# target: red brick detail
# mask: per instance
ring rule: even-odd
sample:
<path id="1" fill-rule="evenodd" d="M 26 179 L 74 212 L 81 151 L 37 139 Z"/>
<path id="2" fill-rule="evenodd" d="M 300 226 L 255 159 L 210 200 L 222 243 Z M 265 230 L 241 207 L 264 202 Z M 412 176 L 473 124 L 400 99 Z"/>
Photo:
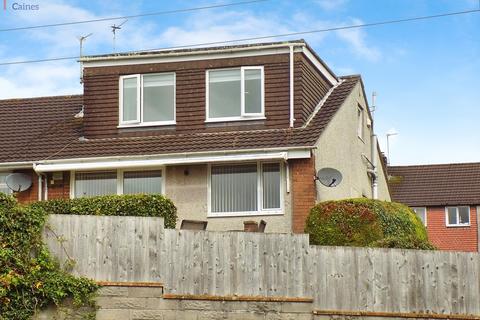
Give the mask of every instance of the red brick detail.
<path id="1" fill-rule="evenodd" d="M 52 183 L 52 173 L 47 174 L 48 180 L 48 199 L 52 199 L 63 198 L 68 199 L 70 191 L 69 176 L 70 178 L 69 172 L 63 172 L 63 181 Z M 14 172 L 21 172 L 31 176 L 32 180 L 32 186 L 28 190 L 14 194 L 19 202 L 20 203 L 29 203 L 33 202 L 38 201 L 38 175 L 32 170 L 17 170 Z M 42 177 L 42 193 L 44 192 L 45 184 L 44 177 Z"/>
<path id="2" fill-rule="evenodd" d="M 63 178 L 61 181 L 57 181 L 53 182 L 52 179 L 52 174 L 47 175 L 49 179 L 48 184 L 48 199 L 60 199 L 58 198 L 68 199 L 70 196 L 70 173 L 68 172 L 63 172 Z"/>
<path id="3" fill-rule="evenodd" d="M 292 175 L 291 189 L 292 195 L 292 231 L 295 233 L 303 233 L 305 228 L 306 220 L 309 214 L 310 210 L 316 203 L 316 188 L 314 179 L 315 171 L 315 165 L 313 156 L 309 159 L 289 160 L 289 164 Z"/>
<path id="4" fill-rule="evenodd" d="M 16 170 L 13 172 L 17 172 L 26 174 L 30 176 L 32 180 L 32 185 L 28 190 L 16 193 L 15 192 L 15 197 L 16 197 L 19 203 L 29 203 L 34 202 L 38 200 L 38 177 L 33 170 L 29 170 L 28 169 L 24 170 Z"/>
<path id="5" fill-rule="evenodd" d="M 446 218 L 445 207 L 439 207 L 427 207 L 427 228 L 429 239 L 435 246 L 442 250 L 469 251 L 475 252 L 478 251 L 478 243 L 477 210 L 476 206 L 470 206 L 470 226 L 466 227 L 446 227 Z"/>

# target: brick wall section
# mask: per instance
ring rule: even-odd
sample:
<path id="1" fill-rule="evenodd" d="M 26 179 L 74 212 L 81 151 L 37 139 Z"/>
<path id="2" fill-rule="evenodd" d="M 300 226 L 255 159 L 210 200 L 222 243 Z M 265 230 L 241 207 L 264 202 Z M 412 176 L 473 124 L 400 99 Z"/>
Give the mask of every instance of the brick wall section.
<path id="1" fill-rule="evenodd" d="M 50 182 L 52 173 L 48 174 L 49 179 L 48 192 L 48 199 L 53 199 L 62 198 L 69 199 L 70 186 L 69 182 L 70 178 L 69 172 L 63 172 L 63 182 L 56 182 L 53 186 Z M 24 173 L 32 177 L 32 186 L 27 190 L 16 194 L 16 197 L 20 203 L 29 203 L 33 202 L 38 201 L 38 177 L 36 173 L 32 170 L 18 170 L 14 171 Z M 42 187 L 42 192 L 44 192 L 44 184 Z"/>
<path id="2" fill-rule="evenodd" d="M 34 171 L 30 170 L 26 169 L 28 170 L 15 170 L 15 172 L 23 173 L 28 175 L 31 177 L 32 181 L 32 185 L 28 190 L 21 192 L 15 194 L 15 195 L 17 199 L 20 203 L 30 203 L 38 200 L 38 177 Z"/>
<path id="3" fill-rule="evenodd" d="M 63 180 L 61 181 L 56 181 L 52 186 L 51 181 L 51 174 L 49 175 L 48 194 L 48 199 L 60 199 L 58 198 L 68 199 L 70 196 L 70 176 L 69 172 L 63 172 Z"/>
<path id="4" fill-rule="evenodd" d="M 477 214 L 476 206 L 470 206 L 470 226 L 466 227 L 447 227 L 445 217 L 445 207 L 441 206 L 436 207 L 427 207 L 427 228 L 430 241 L 441 250 L 470 251 L 478 251 Z"/>
<path id="5" fill-rule="evenodd" d="M 304 233 L 305 223 L 310 210 L 316 204 L 316 195 L 315 182 L 313 178 L 315 174 L 315 164 L 313 156 L 309 159 L 305 159 L 289 160 L 290 169 L 292 173 L 292 185 L 291 189 L 292 195 L 292 231 L 295 233 Z"/>

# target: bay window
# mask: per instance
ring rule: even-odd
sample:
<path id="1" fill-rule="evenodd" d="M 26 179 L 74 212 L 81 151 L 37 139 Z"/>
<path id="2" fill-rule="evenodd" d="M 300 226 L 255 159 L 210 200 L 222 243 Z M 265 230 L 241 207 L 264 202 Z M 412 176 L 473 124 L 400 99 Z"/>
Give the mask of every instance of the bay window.
<path id="1" fill-rule="evenodd" d="M 207 121 L 229 121 L 255 119 L 264 117 L 264 74 L 263 67 L 240 67 L 242 68 L 211 70 L 207 70 Z"/>
<path id="2" fill-rule="evenodd" d="M 281 196 L 281 163 L 258 163 L 248 164 L 218 165 L 212 165 L 210 169 L 210 183 L 209 187 L 210 199 L 210 215 L 215 216 L 223 215 L 276 214 L 282 213 Z"/>
<path id="3" fill-rule="evenodd" d="M 163 189 L 162 170 L 129 171 L 117 170 L 115 171 L 104 171 L 82 172 L 76 172 L 72 174 L 72 184 L 71 186 L 73 191 L 71 195 L 76 198 L 118 194 L 163 194 Z"/>
<path id="4" fill-rule="evenodd" d="M 175 73 L 158 73 L 156 74 L 132 75 L 120 76 L 120 126 L 165 125 L 175 123 Z"/>

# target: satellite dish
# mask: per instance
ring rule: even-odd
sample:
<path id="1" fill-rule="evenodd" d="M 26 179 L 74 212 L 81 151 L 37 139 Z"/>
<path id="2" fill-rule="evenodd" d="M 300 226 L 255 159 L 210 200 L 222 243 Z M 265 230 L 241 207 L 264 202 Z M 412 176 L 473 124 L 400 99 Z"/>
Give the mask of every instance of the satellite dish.
<path id="1" fill-rule="evenodd" d="M 339 185 L 341 183 L 342 179 L 342 174 L 337 170 L 333 168 L 322 168 L 324 169 L 320 169 L 317 173 L 316 179 L 320 181 L 324 186 L 329 187 L 335 187 Z"/>
<path id="2" fill-rule="evenodd" d="M 9 188 L 15 192 L 19 192 L 24 191 L 30 188 L 32 184 L 32 181 L 30 176 L 26 174 L 22 173 L 12 173 L 6 177 L 6 183 Z"/>

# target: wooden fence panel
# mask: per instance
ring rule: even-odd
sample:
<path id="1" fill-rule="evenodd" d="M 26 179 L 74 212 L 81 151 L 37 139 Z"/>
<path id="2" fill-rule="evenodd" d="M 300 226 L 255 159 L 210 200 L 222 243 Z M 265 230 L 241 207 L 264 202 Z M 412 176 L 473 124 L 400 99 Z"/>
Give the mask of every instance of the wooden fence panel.
<path id="1" fill-rule="evenodd" d="M 234 295 L 276 297 L 313 297 L 316 310 L 345 310 L 407 313 L 480 314 L 480 261 L 478 253 L 339 247 L 310 246 L 307 235 L 250 233 L 246 232 L 217 232 L 164 229 L 162 218 L 78 216 L 55 215 L 50 217 L 44 232 L 44 238 L 51 251 L 64 264 L 70 259 L 75 261 L 71 272 L 101 281 L 164 282 L 166 293 L 179 294 L 227 296 Z"/>

